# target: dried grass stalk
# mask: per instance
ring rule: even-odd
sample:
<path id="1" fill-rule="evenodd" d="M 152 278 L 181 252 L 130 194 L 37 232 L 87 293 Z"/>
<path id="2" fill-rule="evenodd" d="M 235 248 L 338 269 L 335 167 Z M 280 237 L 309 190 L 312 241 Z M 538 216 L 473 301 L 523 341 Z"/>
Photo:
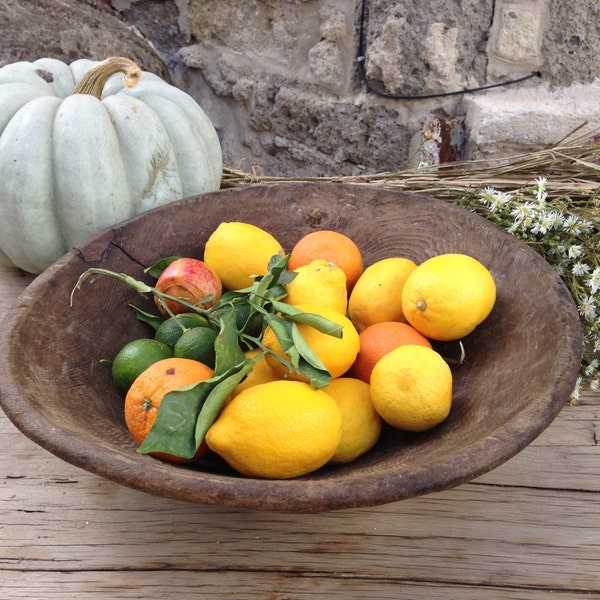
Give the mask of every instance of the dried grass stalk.
<path id="1" fill-rule="evenodd" d="M 227 188 L 256 184 L 273 184 L 285 182 L 327 182 L 377 186 L 396 189 L 408 192 L 424 194 L 451 201 L 468 191 L 491 187 L 501 191 L 514 192 L 533 183 L 535 177 L 546 177 L 549 198 L 567 195 L 574 197 L 587 197 L 597 194 L 600 189 L 600 128 L 590 129 L 587 123 L 583 123 L 564 138 L 547 148 L 496 160 L 480 160 L 460 162 L 358 176 L 322 177 L 282 177 L 259 175 L 224 166 L 222 187 Z"/>

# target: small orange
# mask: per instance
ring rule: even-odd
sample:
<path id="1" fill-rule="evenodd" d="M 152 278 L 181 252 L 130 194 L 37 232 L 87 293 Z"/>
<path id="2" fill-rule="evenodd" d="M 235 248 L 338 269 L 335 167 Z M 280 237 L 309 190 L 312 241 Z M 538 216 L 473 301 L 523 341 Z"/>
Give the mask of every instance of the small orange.
<path id="1" fill-rule="evenodd" d="M 360 349 L 355 361 L 347 374 L 369 384 L 372 371 L 376 363 L 385 355 L 401 345 L 412 344 L 432 348 L 431 343 L 428 339 L 411 326 L 405 323 L 395 321 L 374 323 L 359 333 Z"/>
<path id="2" fill-rule="evenodd" d="M 354 241 L 344 234 L 330 230 L 318 230 L 305 235 L 296 244 L 290 253 L 288 265 L 288 270 L 294 270 L 317 259 L 324 259 L 333 263 L 343 270 L 346 276 L 348 293 L 351 290 L 363 271 L 363 258 L 360 250 Z"/>
<path id="3" fill-rule="evenodd" d="M 124 413 L 127 427 L 138 446 L 143 442 L 155 422 L 160 404 L 164 396 L 169 392 L 211 378 L 214 371 L 209 367 L 195 360 L 184 358 L 167 358 L 154 363 L 137 377 L 129 389 L 125 399 Z M 186 459 L 164 453 L 152 453 L 158 458 L 172 462 L 190 462 L 205 454 L 208 447 L 203 443 L 196 454 L 192 459 Z"/>

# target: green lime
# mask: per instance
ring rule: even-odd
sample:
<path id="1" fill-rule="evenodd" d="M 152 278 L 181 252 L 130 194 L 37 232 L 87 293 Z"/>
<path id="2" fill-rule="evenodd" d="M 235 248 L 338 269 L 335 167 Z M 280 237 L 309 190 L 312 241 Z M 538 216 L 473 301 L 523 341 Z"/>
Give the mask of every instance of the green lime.
<path id="1" fill-rule="evenodd" d="M 173 352 L 174 357 L 181 358 L 187 358 L 196 360 L 214 369 L 216 357 L 214 344 L 218 333 L 216 330 L 209 327 L 195 327 L 185 332 L 176 343 Z"/>
<path id="2" fill-rule="evenodd" d="M 121 392 L 126 393 L 133 382 L 145 369 L 156 362 L 165 358 L 169 358 L 173 356 L 172 350 L 166 345 L 154 339 L 146 338 L 139 338 L 128 343 L 119 351 L 114 360 L 112 366 L 112 377 L 114 382 Z"/>
<path id="3" fill-rule="evenodd" d="M 157 328 L 154 339 L 163 343 L 173 349 L 176 343 L 185 331 L 195 327 L 205 327 L 209 325 L 208 319 L 197 313 L 183 313 L 167 319 Z"/>

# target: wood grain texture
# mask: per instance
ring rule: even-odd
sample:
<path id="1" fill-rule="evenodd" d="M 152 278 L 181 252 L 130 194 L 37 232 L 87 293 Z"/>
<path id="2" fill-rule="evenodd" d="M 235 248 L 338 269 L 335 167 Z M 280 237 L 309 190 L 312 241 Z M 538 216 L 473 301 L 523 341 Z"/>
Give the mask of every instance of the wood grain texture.
<path id="1" fill-rule="evenodd" d="M 62 462 L 20 434 L 4 417 L 0 419 L 0 438 L 9 450 L 0 459 L 0 543 L 0 590 L 7 597 L 37 597 L 36 586 L 49 586 L 57 598 L 61 592 L 119 591 L 115 597 L 160 597 L 160 589 L 172 585 L 191 597 L 197 585 L 229 597 L 297 598 L 324 591 L 342 596 L 355 593 L 369 598 L 388 597 L 401 590 L 413 598 L 441 598 L 444 591 L 462 598 L 537 598 L 544 593 L 563 593 L 565 598 L 600 593 L 600 495 L 597 490 L 598 469 L 580 477 L 576 490 L 570 485 L 582 454 L 598 457 L 598 445 L 585 433 L 587 424 L 599 420 L 600 400 L 590 396 L 591 404 L 566 408 L 539 439 L 503 467 L 507 474 L 493 472 L 452 490 L 374 508 L 300 515 L 203 506 L 159 498 L 126 488 Z M 555 435 L 564 438 L 562 462 L 527 460 L 530 456 L 557 445 Z"/>

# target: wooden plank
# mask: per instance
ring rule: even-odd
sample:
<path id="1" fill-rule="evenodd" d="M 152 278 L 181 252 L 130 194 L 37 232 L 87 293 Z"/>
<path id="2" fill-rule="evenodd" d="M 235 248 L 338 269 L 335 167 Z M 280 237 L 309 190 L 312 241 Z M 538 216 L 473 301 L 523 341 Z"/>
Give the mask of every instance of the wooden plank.
<path id="1" fill-rule="evenodd" d="M 407 579 L 435 583 L 504 586 L 562 590 L 600 591 L 600 505 L 598 493 L 488 485 L 477 481 L 448 491 L 375 508 L 308 515 L 281 514 L 201 506 L 157 498 L 114 484 L 56 459 L 17 433 L 9 437 L 12 458 L 3 457 L 0 518 L 1 544 L 0 571 L 40 571 L 155 570 L 159 569 L 294 573 L 324 577 L 330 572 L 341 578 L 356 577 L 401 582 Z"/>
<path id="2" fill-rule="evenodd" d="M 555 420 L 527 449 L 494 470 L 478 479 L 481 482 L 498 485 L 508 485 L 528 487 L 539 487 L 551 489 L 593 491 L 600 492 L 600 395 L 587 392 L 583 396 L 581 404 L 574 406 L 566 406 Z"/>
<path id="3" fill-rule="evenodd" d="M 470 586 L 403 580 L 376 580 L 359 577 L 340 577 L 335 574 L 318 576 L 300 574 L 225 572 L 155 570 L 140 572 L 122 571 L 118 572 L 4 573 L 0 588 L 3 596 L 12 600 L 39 598 L 50 600 L 63 600 L 71 597 L 128 599 L 151 598 L 211 598 L 217 600 L 253 600 L 267 598 L 274 600 L 311 600 L 322 596 L 387 600 L 406 598 L 413 600 L 446 600 L 453 598 L 468 600 L 547 600 L 550 593 L 553 600 L 573 600 L 580 597 L 591 598 L 589 594 L 575 590 L 514 589 L 510 587 L 488 586 Z"/>

